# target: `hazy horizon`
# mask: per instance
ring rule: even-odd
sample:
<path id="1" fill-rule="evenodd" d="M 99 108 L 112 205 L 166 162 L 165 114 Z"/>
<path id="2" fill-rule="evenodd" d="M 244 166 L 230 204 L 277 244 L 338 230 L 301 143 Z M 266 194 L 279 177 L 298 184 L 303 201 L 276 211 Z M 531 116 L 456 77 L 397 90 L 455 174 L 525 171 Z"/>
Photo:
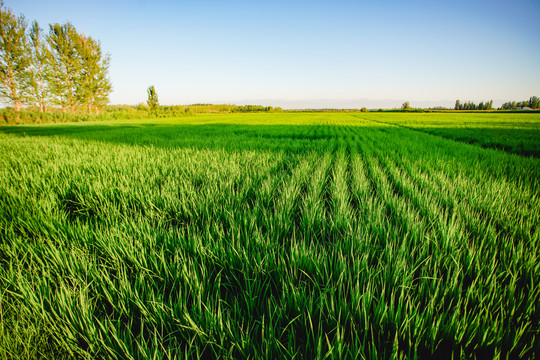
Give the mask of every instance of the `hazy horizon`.
<path id="1" fill-rule="evenodd" d="M 237 101 L 233 101 L 220 99 L 214 101 L 202 102 L 195 102 L 180 104 L 162 104 L 165 105 L 187 105 L 204 103 L 207 104 L 223 104 L 246 105 L 257 105 L 279 107 L 286 109 L 325 109 L 329 108 L 342 109 L 360 109 L 365 106 L 368 109 L 376 109 L 380 108 L 387 109 L 401 108 L 404 102 L 408 101 L 411 107 L 416 108 L 429 108 L 441 106 L 449 108 L 453 108 L 457 99 L 453 100 L 429 100 L 411 101 L 404 99 L 373 99 L 359 98 L 357 99 L 241 99 Z M 495 108 L 499 107 L 508 100 L 498 99 L 481 99 L 475 102 L 494 100 L 493 105 Z M 474 101 L 470 99 L 459 99 L 461 102 Z M 133 104 L 124 104 L 127 105 L 135 105 Z"/>

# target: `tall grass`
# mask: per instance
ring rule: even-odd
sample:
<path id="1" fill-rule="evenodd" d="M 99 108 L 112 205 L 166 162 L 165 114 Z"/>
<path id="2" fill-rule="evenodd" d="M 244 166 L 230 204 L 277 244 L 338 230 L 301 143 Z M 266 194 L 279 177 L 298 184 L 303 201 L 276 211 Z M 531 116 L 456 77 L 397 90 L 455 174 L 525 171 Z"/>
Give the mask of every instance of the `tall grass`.
<path id="1" fill-rule="evenodd" d="M 537 358 L 539 353 L 540 239 L 539 160 L 474 146 L 349 114 L 254 114 L 207 116 L 181 120 L 100 123 L 4 128 L 0 136 L 0 358 L 109 358 L 113 359 L 254 358 Z"/>

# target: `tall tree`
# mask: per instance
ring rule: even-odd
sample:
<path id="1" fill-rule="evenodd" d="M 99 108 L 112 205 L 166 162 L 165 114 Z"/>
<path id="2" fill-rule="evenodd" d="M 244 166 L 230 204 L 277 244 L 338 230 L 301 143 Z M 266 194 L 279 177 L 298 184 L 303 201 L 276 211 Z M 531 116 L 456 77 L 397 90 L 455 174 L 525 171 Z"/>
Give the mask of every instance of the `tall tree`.
<path id="1" fill-rule="evenodd" d="M 153 85 L 147 89 L 147 93 L 148 97 L 147 103 L 151 111 L 157 110 L 158 106 L 159 108 L 159 103 L 157 93 L 155 90 L 155 88 Z"/>
<path id="2" fill-rule="evenodd" d="M 51 98 L 49 85 L 48 83 L 51 70 L 49 60 L 51 55 L 43 39 L 43 32 L 36 21 L 34 21 L 29 29 L 29 33 L 31 61 L 31 69 L 28 86 L 29 96 L 30 102 L 36 104 L 42 112 L 46 111 Z"/>
<path id="3" fill-rule="evenodd" d="M 15 110 L 20 111 L 23 104 L 27 97 L 27 93 L 26 88 L 29 75 L 30 57 L 28 54 L 28 45 L 26 39 L 26 22 L 23 16 L 16 17 L 10 9 L 5 9 L 0 6 L 0 96 L 6 99 L 13 104 Z"/>
<path id="4" fill-rule="evenodd" d="M 540 106 L 540 98 L 539 98 L 536 96 L 532 96 L 529 100 L 529 105 L 531 108 L 538 109 Z"/>
<path id="5" fill-rule="evenodd" d="M 78 35 L 73 25 L 69 23 L 62 25 L 56 23 L 50 25 L 49 33 L 47 40 L 50 46 L 52 55 L 51 62 L 53 70 L 52 79 L 51 83 L 56 102 L 65 111 L 68 105 L 71 112 L 74 112 L 77 101 L 76 87 L 79 80 L 80 80 L 82 67 L 80 58 L 77 51 L 78 39 Z"/>
<path id="6" fill-rule="evenodd" d="M 108 70 L 110 62 L 110 56 L 102 54 L 101 46 L 99 42 L 88 36 L 80 34 L 76 46 L 77 52 L 81 62 L 81 68 L 80 77 L 76 87 L 77 98 L 79 102 L 86 105 L 89 113 L 91 113 L 93 107 L 97 109 L 109 102 L 109 95 L 112 89 L 111 83 L 108 77 Z"/>

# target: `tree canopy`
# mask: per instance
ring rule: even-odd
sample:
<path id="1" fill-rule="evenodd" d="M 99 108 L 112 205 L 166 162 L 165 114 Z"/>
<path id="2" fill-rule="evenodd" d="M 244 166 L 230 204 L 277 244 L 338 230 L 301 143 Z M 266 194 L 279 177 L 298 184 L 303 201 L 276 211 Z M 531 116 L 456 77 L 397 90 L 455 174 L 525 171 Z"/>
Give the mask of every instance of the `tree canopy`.
<path id="1" fill-rule="evenodd" d="M 13 104 L 15 110 L 20 110 L 28 95 L 29 66 L 31 62 L 29 54 L 26 33 L 27 24 L 23 16 L 16 17 L 10 9 L 5 9 L 0 7 L 0 96 Z"/>
<path id="2" fill-rule="evenodd" d="M 158 109 L 159 105 L 158 96 L 154 86 L 152 85 L 147 89 L 147 93 L 148 97 L 147 103 L 151 111 L 154 111 Z"/>
<path id="3" fill-rule="evenodd" d="M 16 17 L 11 10 L 0 7 L 0 95 L 18 111 L 25 105 L 35 105 L 42 111 L 46 111 L 51 105 L 75 112 L 76 107 L 84 105 L 90 113 L 95 108 L 101 108 L 109 102 L 109 97 L 112 87 L 108 74 L 110 59 L 110 55 L 103 53 L 99 41 L 77 31 L 71 23 L 60 24 L 58 23 L 50 24 L 48 34 L 44 33 L 35 20 L 29 29 L 23 16 Z"/>

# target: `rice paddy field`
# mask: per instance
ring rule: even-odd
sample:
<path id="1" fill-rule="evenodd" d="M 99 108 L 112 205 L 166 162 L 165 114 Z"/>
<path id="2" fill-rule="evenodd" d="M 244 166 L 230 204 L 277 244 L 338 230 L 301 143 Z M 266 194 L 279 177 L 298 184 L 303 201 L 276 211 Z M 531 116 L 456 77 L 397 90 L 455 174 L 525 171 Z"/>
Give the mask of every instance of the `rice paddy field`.
<path id="1" fill-rule="evenodd" d="M 0 127 L 0 358 L 111 359 L 327 359 L 450 358 L 531 359 L 540 357 L 540 114 L 260 113 L 256 114 L 207 115 L 178 119 L 163 119 L 5 127 Z"/>

